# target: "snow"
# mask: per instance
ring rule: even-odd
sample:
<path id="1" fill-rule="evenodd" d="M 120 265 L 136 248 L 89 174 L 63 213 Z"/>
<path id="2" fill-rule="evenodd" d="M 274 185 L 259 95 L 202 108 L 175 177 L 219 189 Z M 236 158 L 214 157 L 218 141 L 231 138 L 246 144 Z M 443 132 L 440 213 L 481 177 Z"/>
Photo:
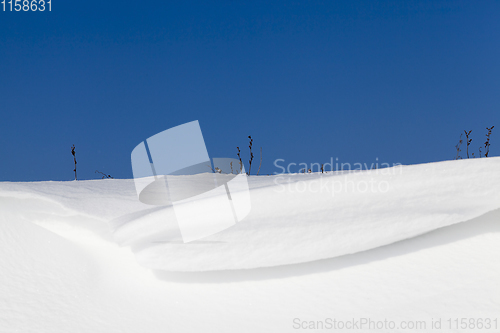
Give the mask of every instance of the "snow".
<path id="1" fill-rule="evenodd" d="M 432 331 L 431 322 L 441 318 L 443 331 L 459 331 L 449 327 L 448 318 L 499 318 L 496 331 L 500 331 L 500 171 L 500 158 L 452 161 L 365 171 L 249 177 L 252 211 L 244 220 L 217 234 L 189 243 L 183 243 L 172 208 L 149 206 L 138 201 L 133 180 L 101 180 L 69 182 L 0 183 L 0 332 L 295 332 L 299 326 L 316 327 L 327 318 L 345 321 L 360 319 L 402 321 L 426 321 L 426 328 L 417 331 Z M 374 184 L 375 190 L 344 188 L 350 184 Z"/>

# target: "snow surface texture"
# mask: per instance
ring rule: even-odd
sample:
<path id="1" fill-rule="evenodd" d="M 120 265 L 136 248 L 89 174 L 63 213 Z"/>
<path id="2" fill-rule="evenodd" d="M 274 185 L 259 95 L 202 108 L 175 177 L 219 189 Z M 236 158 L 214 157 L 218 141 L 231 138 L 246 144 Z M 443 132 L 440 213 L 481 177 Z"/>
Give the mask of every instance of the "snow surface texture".
<path id="1" fill-rule="evenodd" d="M 304 321 L 324 321 L 327 317 L 345 321 L 359 319 L 402 321 L 426 321 L 427 327 L 418 331 L 431 331 L 431 320 L 442 319 L 442 331 L 458 331 L 448 327 L 447 318 L 499 318 L 500 311 L 500 157 L 426 164 L 360 172 L 249 177 L 252 211 L 246 219 L 218 234 L 187 244 L 182 242 L 171 207 L 150 207 L 137 201 L 133 180 L 104 180 L 69 182 L 0 183 L 0 332 L 293 332 Z M 365 191 L 366 184 L 376 187 Z"/>

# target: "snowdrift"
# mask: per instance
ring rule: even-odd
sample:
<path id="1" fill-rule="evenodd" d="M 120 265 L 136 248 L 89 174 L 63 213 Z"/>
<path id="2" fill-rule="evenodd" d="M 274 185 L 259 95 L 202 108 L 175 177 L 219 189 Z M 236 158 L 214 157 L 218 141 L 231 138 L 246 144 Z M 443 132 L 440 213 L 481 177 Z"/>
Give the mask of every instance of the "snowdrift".
<path id="1" fill-rule="evenodd" d="M 183 243 L 172 206 L 151 206 L 140 203 L 135 195 L 133 180 L 109 180 L 70 182 L 4 183 L 0 185 L 0 195 L 4 202 L 18 200 L 9 204 L 11 214 L 24 217 L 61 235 L 68 229 L 68 224 L 51 221 L 50 216 L 62 217 L 74 214 L 91 217 L 104 223 L 76 227 L 105 233 L 108 225 L 117 244 L 132 247 L 140 264 L 150 269 L 172 271 L 198 271 L 246 269 L 300 263 L 360 252 L 409 238 L 443 227 L 470 220 L 500 207 L 500 158 L 456 161 L 364 171 L 265 176 L 249 178 L 252 208 L 249 216 L 231 228 L 198 241 Z"/>
<path id="2" fill-rule="evenodd" d="M 334 316 L 346 320 L 358 316 L 383 319 L 390 313 L 393 320 L 428 318 L 496 316 L 500 311 L 500 158 L 453 161 L 358 172 L 249 177 L 252 210 L 248 217 L 229 229 L 199 241 L 182 243 L 171 207 L 152 207 L 137 201 L 133 180 L 99 180 L 70 182 L 0 183 L 0 332 L 44 332 L 186 332 L 214 327 L 220 332 L 295 331 L 294 320 L 318 320 Z M 365 190 L 365 185 L 376 187 Z"/>

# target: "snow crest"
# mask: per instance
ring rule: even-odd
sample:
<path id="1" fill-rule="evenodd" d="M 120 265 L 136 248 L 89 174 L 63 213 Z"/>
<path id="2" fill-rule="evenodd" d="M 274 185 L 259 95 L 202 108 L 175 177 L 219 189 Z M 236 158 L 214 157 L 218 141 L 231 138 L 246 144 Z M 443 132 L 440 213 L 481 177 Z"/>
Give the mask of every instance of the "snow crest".
<path id="1" fill-rule="evenodd" d="M 35 223 L 71 240 L 82 241 L 95 237 L 111 240 L 110 233 L 117 244 L 130 247 L 141 265 L 156 271 L 202 271 L 246 269 L 303 263 L 365 251 L 420 235 L 436 229 L 471 220 L 500 208 L 500 158 L 454 161 L 354 172 L 339 172 L 249 177 L 252 210 L 244 220 L 221 232 L 197 241 L 183 243 L 172 206 L 150 206 L 140 203 L 136 196 L 133 180 L 104 180 L 69 182 L 0 183 L 0 198 L 4 204 L 3 212 Z M 79 215 L 80 222 L 74 222 Z"/>

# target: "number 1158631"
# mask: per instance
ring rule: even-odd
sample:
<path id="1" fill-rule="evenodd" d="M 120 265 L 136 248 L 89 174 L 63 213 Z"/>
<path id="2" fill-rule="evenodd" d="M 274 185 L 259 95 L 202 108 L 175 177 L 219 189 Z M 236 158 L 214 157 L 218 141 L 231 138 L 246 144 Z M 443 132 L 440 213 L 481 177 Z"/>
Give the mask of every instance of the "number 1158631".
<path id="1" fill-rule="evenodd" d="M 31 11 L 51 11 L 51 0 L 46 0 L 48 1 L 42 0 L 4 0 L 0 2 L 2 6 L 3 11 L 26 11 L 24 12 Z"/>

